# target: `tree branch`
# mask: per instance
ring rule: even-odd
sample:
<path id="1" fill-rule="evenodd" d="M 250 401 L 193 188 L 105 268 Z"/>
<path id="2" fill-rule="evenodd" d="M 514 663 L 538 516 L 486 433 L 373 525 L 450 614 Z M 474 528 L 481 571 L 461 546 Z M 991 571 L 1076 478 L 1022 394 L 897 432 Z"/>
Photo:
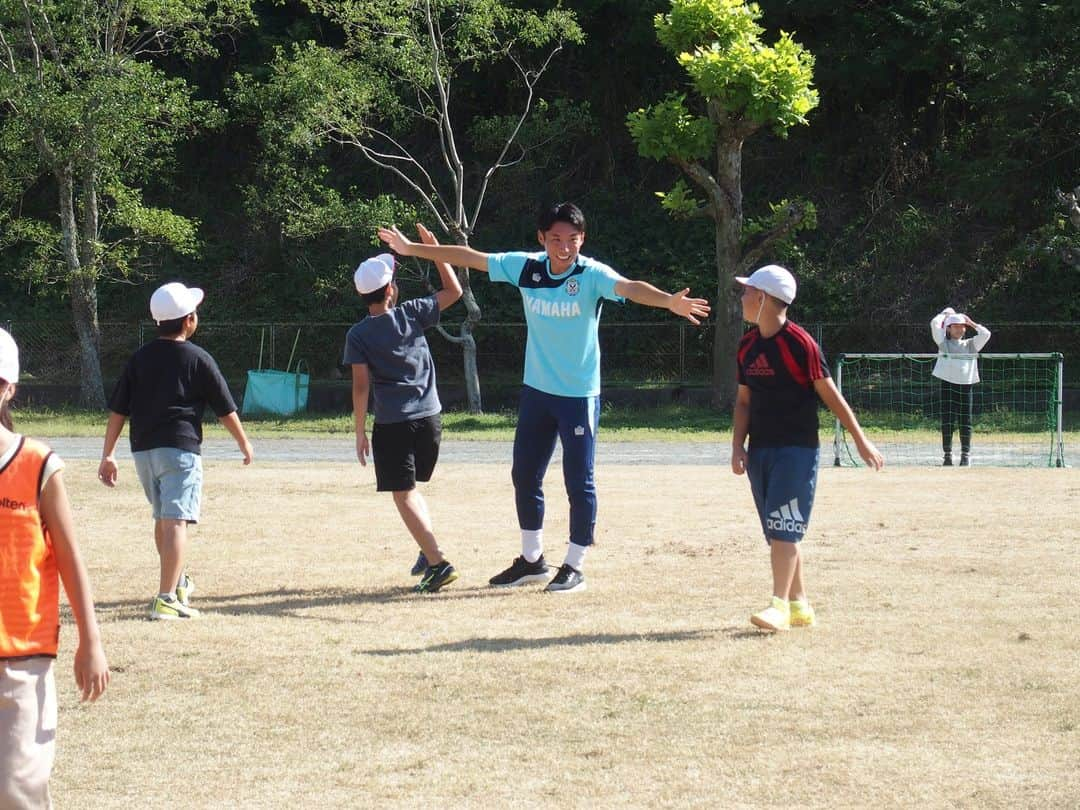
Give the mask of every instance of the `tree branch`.
<path id="1" fill-rule="evenodd" d="M 737 267 L 737 275 L 744 275 L 766 252 L 771 246 L 794 231 L 804 220 L 806 216 L 806 206 L 799 202 L 791 202 L 785 210 L 785 219 L 768 231 L 760 235 L 753 245 L 743 251 Z"/>

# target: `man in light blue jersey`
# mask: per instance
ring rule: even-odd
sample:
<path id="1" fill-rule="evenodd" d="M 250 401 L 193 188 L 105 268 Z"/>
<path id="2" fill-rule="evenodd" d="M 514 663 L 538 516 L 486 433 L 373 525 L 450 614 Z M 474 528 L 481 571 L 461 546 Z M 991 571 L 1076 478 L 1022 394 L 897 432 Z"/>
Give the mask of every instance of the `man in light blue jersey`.
<path id="1" fill-rule="evenodd" d="M 491 586 L 508 587 L 546 580 L 546 591 L 564 593 L 585 589 L 583 566 L 586 553 L 593 541 L 597 504 L 594 476 L 595 442 L 599 419 L 600 363 L 598 328 L 603 300 L 629 300 L 648 306 L 667 309 L 697 325 L 710 312 L 707 300 L 688 297 L 689 288 L 671 295 L 643 281 L 628 280 L 608 266 L 579 254 L 585 239 L 585 217 L 577 206 L 566 202 L 541 211 L 536 235 L 543 251 L 486 254 L 465 246 L 435 246 L 411 242 L 396 228 L 379 228 L 378 235 L 396 253 L 486 271 L 492 281 L 512 284 L 520 290 L 528 329 L 523 387 L 514 444 L 512 473 L 523 551 L 508 568 L 490 579 Z M 564 479 L 570 503 L 570 537 L 566 559 L 552 579 L 543 552 L 544 495 L 541 485 L 557 439 L 562 442 Z"/>

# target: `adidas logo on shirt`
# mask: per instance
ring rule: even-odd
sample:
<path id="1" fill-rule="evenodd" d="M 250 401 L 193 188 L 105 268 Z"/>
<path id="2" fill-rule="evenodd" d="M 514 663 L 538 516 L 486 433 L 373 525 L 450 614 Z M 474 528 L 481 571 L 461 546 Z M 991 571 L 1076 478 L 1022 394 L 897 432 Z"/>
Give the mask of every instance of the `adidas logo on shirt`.
<path id="1" fill-rule="evenodd" d="M 767 359 L 764 354 L 759 354 L 753 362 L 746 368 L 744 373 L 748 376 L 775 376 L 776 372 L 770 367 Z"/>
<path id="2" fill-rule="evenodd" d="M 798 507 L 797 498 L 793 498 L 789 503 L 770 513 L 766 522 L 768 530 L 772 530 L 804 534 L 807 529 L 805 520 Z"/>

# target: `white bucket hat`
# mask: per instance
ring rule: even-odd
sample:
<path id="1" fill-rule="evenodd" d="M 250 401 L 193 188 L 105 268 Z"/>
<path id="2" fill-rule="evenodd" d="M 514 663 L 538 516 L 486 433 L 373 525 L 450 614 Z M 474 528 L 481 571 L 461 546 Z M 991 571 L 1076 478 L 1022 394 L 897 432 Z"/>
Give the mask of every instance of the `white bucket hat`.
<path id="1" fill-rule="evenodd" d="M 392 254 L 386 253 L 363 261 L 354 272 L 354 283 L 359 293 L 366 294 L 376 291 L 390 282 L 393 276 L 395 262 Z"/>
<path id="2" fill-rule="evenodd" d="M 955 313 L 947 316 L 943 324 L 945 328 L 957 324 L 961 324 L 966 325 L 967 321 L 966 315 L 959 313 Z"/>
<path id="3" fill-rule="evenodd" d="M 0 327 L 0 379 L 12 384 L 18 383 L 20 367 L 18 347 L 10 334 Z"/>
<path id="4" fill-rule="evenodd" d="M 152 318 L 158 323 L 185 317 L 195 311 L 204 298 L 204 290 L 197 288 L 189 288 L 179 282 L 172 282 L 159 287 L 152 295 L 150 301 L 150 310 Z"/>
<path id="5" fill-rule="evenodd" d="M 788 270 L 778 265 L 767 265 L 756 270 L 748 277 L 736 277 L 736 281 L 743 285 L 755 288 L 775 297 L 790 305 L 795 298 L 797 287 L 796 280 Z"/>

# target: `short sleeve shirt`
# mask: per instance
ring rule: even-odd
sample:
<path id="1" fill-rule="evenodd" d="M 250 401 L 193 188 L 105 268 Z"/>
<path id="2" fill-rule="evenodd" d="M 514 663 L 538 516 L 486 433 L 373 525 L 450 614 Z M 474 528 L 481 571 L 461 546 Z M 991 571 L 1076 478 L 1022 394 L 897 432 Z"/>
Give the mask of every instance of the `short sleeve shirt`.
<path id="1" fill-rule="evenodd" d="M 434 363 L 423 331 L 439 323 L 440 311 L 436 295 L 404 301 L 381 314 L 367 317 L 350 328 L 346 337 L 344 362 L 349 365 L 363 364 L 368 366 L 374 400 L 374 418 L 376 423 L 388 424 L 415 420 L 441 413 L 441 405 L 437 391 Z"/>
<path id="2" fill-rule="evenodd" d="M 568 271 L 558 276 L 551 275 L 549 261 L 545 253 L 510 252 L 489 255 L 488 270 L 491 281 L 511 284 L 518 288 L 521 296 L 528 330 L 525 359 L 524 384 L 550 394 L 571 397 L 590 397 L 600 394 L 600 354 L 598 328 L 603 300 L 623 301 L 615 292 L 615 285 L 625 279 L 607 265 L 580 255 Z"/>
<path id="3" fill-rule="evenodd" d="M 806 330 L 787 320 L 778 333 L 768 338 L 762 337 L 756 327 L 745 334 L 740 343 L 737 357 L 738 383 L 749 387 L 751 392 L 749 437 L 750 447 L 778 447 L 793 446 L 818 448 L 818 415 L 819 399 L 813 386 L 816 380 L 829 377 L 830 373 L 819 346 Z"/>
<path id="4" fill-rule="evenodd" d="M 109 402 L 110 411 L 130 417 L 130 439 L 132 452 L 167 447 L 199 454 L 201 448 L 203 415 L 207 404 L 219 418 L 235 412 L 237 407 L 219 367 L 209 353 L 188 341 L 157 339 L 139 348 L 130 359 L 115 386 Z"/>

